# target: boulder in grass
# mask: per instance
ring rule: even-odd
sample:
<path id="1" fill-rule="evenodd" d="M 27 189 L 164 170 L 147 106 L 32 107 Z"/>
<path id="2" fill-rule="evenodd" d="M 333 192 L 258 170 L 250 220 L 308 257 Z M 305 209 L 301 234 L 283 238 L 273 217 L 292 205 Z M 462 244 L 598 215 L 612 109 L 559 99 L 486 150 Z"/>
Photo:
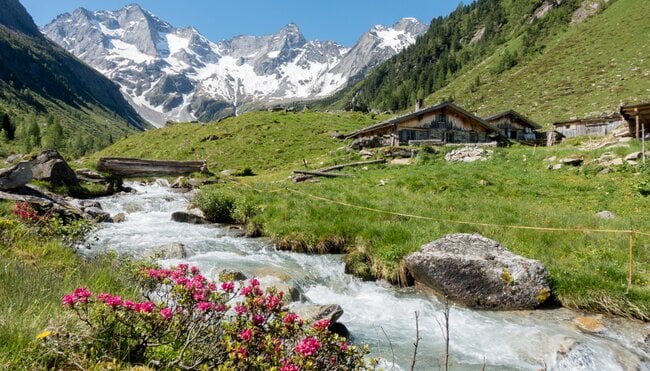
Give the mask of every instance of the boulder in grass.
<path id="1" fill-rule="evenodd" d="M 527 259 L 511 252 L 496 242 L 477 234 L 451 234 L 421 247 L 419 251 L 412 253 L 405 257 L 406 267 L 416 282 L 468 307 L 501 310 L 530 309 L 538 307 L 550 297 L 550 290 L 547 270 L 539 261 Z"/>
<path id="2" fill-rule="evenodd" d="M 33 175 L 31 166 L 29 162 L 25 161 L 26 162 L 21 162 L 9 168 L 0 169 L 0 191 L 15 189 L 21 187 L 25 185 L 32 179 Z"/>
<path id="3" fill-rule="evenodd" d="M 31 162 L 34 179 L 47 181 L 55 185 L 75 186 L 79 186 L 79 181 L 76 174 L 70 167 L 56 149 L 49 149 L 41 152 Z"/>

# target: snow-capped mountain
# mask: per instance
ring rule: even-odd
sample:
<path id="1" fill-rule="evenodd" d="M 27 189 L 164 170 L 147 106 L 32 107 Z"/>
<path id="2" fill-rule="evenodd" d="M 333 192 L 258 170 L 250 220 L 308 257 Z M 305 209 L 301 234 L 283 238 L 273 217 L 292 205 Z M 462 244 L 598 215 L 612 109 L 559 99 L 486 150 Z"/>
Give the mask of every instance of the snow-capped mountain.
<path id="1" fill-rule="evenodd" d="M 209 40 L 193 28 L 178 29 L 135 4 L 116 11 L 91 12 L 82 8 L 60 16 L 41 30 L 45 35 L 119 84 L 124 94 L 144 117 L 159 126 L 168 120 L 196 120 L 207 121 L 269 104 L 325 97 L 344 87 L 348 82 L 360 78 L 370 69 L 415 42 L 416 37 L 427 31 L 427 26 L 412 18 L 404 18 L 391 27 L 375 26 L 350 49 L 331 41 L 307 41 L 295 24 L 288 24 L 272 36 L 241 36 L 215 43 Z"/>

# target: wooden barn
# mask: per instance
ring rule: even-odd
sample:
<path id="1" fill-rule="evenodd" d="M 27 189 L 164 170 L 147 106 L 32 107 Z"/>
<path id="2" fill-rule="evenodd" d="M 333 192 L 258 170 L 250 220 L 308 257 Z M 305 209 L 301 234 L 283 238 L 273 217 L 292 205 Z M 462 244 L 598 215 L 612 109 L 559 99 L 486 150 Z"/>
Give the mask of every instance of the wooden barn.
<path id="1" fill-rule="evenodd" d="M 499 136 L 499 129 L 473 114 L 450 102 L 443 103 L 388 120 L 356 131 L 347 135 L 345 139 L 377 139 L 372 141 L 373 145 L 362 145 L 362 147 L 379 146 L 392 146 L 414 144 L 472 143 L 484 143 L 493 141 L 493 135 Z M 365 143 L 372 143 L 369 140 Z"/>
<path id="2" fill-rule="evenodd" d="M 554 130 L 566 138 L 581 136 L 604 136 L 610 133 L 622 125 L 623 123 L 620 116 L 616 115 L 612 115 L 608 116 L 598 117 L 580 119 L 576 119 L 554 123 Z"/>
<path id="3" fill-rule="evenodd" d="M 650 124 L 650 102 L 634 105 L 622 105 L 619 110 L 622 120 L 628 124 L 631 133 L 634 138 L 639 138 L 648 135 L 648 131 Z"/>
<path id="4" fill-rule="evenodd" d="M 521 141 L 534 141 L 545 138 L 544 134 L 539 131 L 542 127 L 533 121 L 513 110 L 509 110 L 486 118 L 484 120 L 493 126 L 497 127 L 500 131 L 500 134 L 509 139 Z"/>

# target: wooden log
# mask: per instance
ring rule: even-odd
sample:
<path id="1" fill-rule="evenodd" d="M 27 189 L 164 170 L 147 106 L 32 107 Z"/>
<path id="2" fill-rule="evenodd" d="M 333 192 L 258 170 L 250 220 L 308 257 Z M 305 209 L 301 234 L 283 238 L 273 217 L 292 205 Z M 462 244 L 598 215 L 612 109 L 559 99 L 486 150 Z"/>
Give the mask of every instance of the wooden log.
<path id="1" fill-rule="evenodd" d="M 48 209 L 52 212 L 58 213 L 58 214 L 75 218 L 89 218 L 88 214 L 87 214 L 77 207 L 68 202 L 65 198 L 39 188 L 27 185 L 9 192 L 0 191 L 0 200 L 4 200 L 22 202 L 26 202 L 32 205 L 36 205 L 42 208 Z"/>
<path id="2" fill-rule="evenodd" d="M 379 159 L 375 160 L 356 162 L 336 165 L 315 170 L 316 172 L 325 173 L 330 171 L 337 170 L 347 167 L 361 166 L 373 164 L 386 163 L 386 159 Z M 315 176 L 315 175 L 306 174 L 302 174 L 294 179 L 294 182 L 298 183 L 299 182 L 305 181 Z"/>
<path id="3" fill-rule="evenodd" d="M 206 161 L 180 161 L 158 160 L 149 160 L 133 158 L 100 158 L 97 164 L 98 170 L 107 172 L 115 176 L 124 177 L 141 177 L 164 176 L 177 176 L 190 174 L 196 172 L 204 172 L 207 170 Z"/>
<path id="4" fill-rule="evenodd" d="M 357 162 L 338 165 L 333 166 L 319 169 L 315 171 L 322 172 L 329 172 L 329 171 L 341 169 L 347 167 L 351 167 L 367 165 L 373 164 L 386 163 L 386 159 L 377 159 L 379 160 L 374 160 Z"/>
<path id="5" fill-rule="evenodd" d="M 293 172 L 296 174 L 300 174 L 307 175 L 325 177 L 353 177 L 353 175 L 351 174 L 330 173 L 327 172 L 315 171 L 294 170 Z"/>

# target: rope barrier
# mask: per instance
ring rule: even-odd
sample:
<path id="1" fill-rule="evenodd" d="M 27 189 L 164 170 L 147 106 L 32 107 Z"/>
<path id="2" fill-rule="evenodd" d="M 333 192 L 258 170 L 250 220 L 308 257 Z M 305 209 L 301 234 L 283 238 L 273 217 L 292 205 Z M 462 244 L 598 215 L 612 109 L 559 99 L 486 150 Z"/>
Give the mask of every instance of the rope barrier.
<path id="1" fill-rule="evenodd" d="M 242 183 L 231 179 L 231 181 L 237 184 L 242 185 L 258 193 L 273 193 L 288 192 L 297 194 L 317 200 L 356 209 L 415 219 L 425 220 L 437 222 L 445 222 L 463 225 L 512 229 L 554 232 L 600 233 L 617 234 L 629 234 L 628 282 L 628 287 L 632 285 L 633 267 L 633 239 L 634 235 L 645 236 L 650 237 L 650 233 L 631 229 L 624 230 L 618 229 L 607 229 L 573 228 L 541 227 L 515 225 L 511 225 L 448 220 L 443 220 L 425 216 L 391 211 L 357 205 L 345 202 L 333 200 L 328 198 L 311 194 L 310 193 L 286 187 L 267 191 L 259 190 L 248 184 Z M 288 204 L 288 200 L 284 201 Z"/>
<path id="2" fill-rule="evenodd" d="M 288 191 L 322 201 L 357 209 L 382 213 L 392 215 L 439 222 L 446 222 L 458 224 L 488 227 L 509 228 L 514 229 L 562 232 L 601 233 L 636 234 L 650 236 L 650 233 L 639 232 L 634 230 L 602 229 L 574 228 L 535 227 L 531 226 L 509 225 L 461 221 L 447 220 L 442 220 L 430 217 L 412 214 L 402 213 L 379 209 L 361 206 L 334 200 L 323 197 L 310 194 L 306 192 L 288 188 L 285 189 Z"/>

